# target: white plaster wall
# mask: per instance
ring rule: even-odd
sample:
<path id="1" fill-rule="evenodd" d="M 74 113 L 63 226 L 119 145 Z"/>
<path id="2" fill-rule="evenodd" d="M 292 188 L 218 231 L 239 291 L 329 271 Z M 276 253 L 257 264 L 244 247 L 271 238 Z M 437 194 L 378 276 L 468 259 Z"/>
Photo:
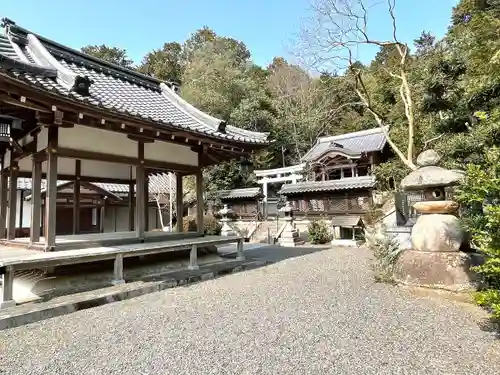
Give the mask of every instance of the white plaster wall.
<path id="1" fill-rule="evenodd" d="M 31 226 L 31 201 L 28 201 L 24 200 L 22 209 L 23 211 L 22 220 L 22 224 L 20 220 L 21 219 L 20 215 L 21 209 L 21 191 L 19 190 L 17 191 L 16 214 L 16 228 L 27 228 Z M 24 194 L 25 196 L 28 194 L 25 190 Z"/>
<path id="2" fill-rule="evenodd" d="M 105 162 L 89 160 L 81 160 L 81 175 L 87 177 L 110 178 L 130 179 L 130 166 L 123 164 Z M 132 168 L 133 176 L 132 174 L 133 179 L 135 175 L 135 168 Z"/>
<path id="3" fill-rule="evenodd" d="M 48 128 L 42 128 L 40 132 L 38 133 L 37 138 L 37 151 L 39 151 L 47 147 L 48 143 Z"/>
<path id="4" fill-rule="evenodd" d="M 11 150 L 7 150 L 4 155 L 4 166 L 6 167 L 10 165 Z"/>
<path id="5" fill-rule="evenodd" d="M 126 135 L 102 129 L 97 129 L 80 125 L 76 125 L 72 128 L 60 128 L 58 142 L 60 147 L 75 149 L 108 154 L 131 157 L 137 157 L 138 153 L 138 145 L 136 141 L 128 139 Z"/>
<path id="6" fill-rule="evenodd" d="M 191 150 L 189 146 L 184 146 L 172 143 L 157 141 L 153 143 L 145 143 L 144 150 L 145 159 L 166 162 L 195 166 L 198 166 L 198 154 Z"/>

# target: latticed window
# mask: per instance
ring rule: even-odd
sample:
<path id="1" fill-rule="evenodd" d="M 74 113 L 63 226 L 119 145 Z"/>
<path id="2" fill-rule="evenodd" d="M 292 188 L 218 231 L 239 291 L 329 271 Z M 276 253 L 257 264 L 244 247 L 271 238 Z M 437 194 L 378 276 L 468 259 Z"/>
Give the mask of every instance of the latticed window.
<path id="1" fill-rule="evenodd" d="M 310 200 L 311 211 L 317 212 L 320 211 L 325 211 L 325 201 L 322 199 L 314 199 Z"/>
<path id="2" fill-rule="evenodd" d="M 326 211 L 346 211 L 348 207 L 347 207 L 345 198 L 341 197 L 337 198 L 331 198 L 327 200 L 326 201 L 326 208 L 325 206 Z"/>

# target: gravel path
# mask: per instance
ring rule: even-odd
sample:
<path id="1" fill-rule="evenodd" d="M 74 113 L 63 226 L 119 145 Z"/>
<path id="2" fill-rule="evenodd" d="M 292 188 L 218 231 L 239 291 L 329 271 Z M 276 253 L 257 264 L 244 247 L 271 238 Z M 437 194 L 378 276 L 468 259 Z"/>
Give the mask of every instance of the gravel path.
<path id="1" fill-rule="evenodd" d="M 358 249 L 331 249 L 288 259 L 270 266 L 209 281 L 83 311 L 6 331 L 0 332 L 0 374 L 187 374 L 358 374 L 500 374 L 499 344 L 493 333 L 483 332 L 474 321 L 475 310 L 447 300 L 436 300 L 415 296 L 404 290 L 383 284 L 373 284 L 368 266 L 369 258 L 366 251 Z"/>

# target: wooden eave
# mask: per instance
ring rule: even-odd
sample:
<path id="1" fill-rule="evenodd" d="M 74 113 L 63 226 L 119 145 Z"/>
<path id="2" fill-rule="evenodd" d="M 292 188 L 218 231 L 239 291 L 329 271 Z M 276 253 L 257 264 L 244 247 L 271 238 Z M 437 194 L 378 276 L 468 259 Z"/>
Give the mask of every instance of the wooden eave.
<path id="1" fill-rule="evenodd" d="M 178 129 L 171 124 L 160 124 L 150 119 L 142 119 L 129 115 L 83 103 L 70 97 L 66 97 L 32 85 L 1 72 L 0 77 L 0 103 L 5 103 L 6 98 L 9 105 L 27 109 L 46 116 L 57 110 L 64 113 L 62 126 L 71 126 L 78 124 L 109 130 L 129 135 L 137 140 L 141 139 L 146 142 L 152 142 L 156 140 L 196 147 L 204 146 L 208 149 L 218 150 L 219 163 L 242 155 L 247 155 L 256 150 L 267 147 L 267 144 L 251 143 L 245 143 L 212 137 Z M 215 160 L 204 160 L 204 166 L 216 164 Z"/>

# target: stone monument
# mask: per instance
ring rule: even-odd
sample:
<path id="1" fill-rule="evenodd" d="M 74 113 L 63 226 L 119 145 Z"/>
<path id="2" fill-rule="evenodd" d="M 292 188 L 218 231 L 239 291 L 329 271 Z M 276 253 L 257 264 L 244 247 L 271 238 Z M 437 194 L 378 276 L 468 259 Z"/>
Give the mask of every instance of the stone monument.
<path id="1" fill-rule="evenodd" d="M 285 217 L 284 218 L 285 222 L 284 227 L 278 239 L 280 246 L 287 247 L 294 247 L 305 243 L 300 239 L 298 230 L 295 228 L 294 223 L 293 209 L 288 201 L 287 201 L 280 211 L 284 212 Z"/>
<path id="2" fill-rule="evenodd" d="M 403 251 L 396 263 L 394 274 L 396 280 L 404 284 L 457 291 L 476 289 L 476 278 L 474 273 L 470 271 L 470 267 L 481 263 L 481 258 L 478 254 L 462 251 L 467 245 L 466 235 L 460 221 L 456 215 L 459 207 L 457 202 L 446 199 L 445 188 L 457 185 L 463 178 L 465 174 L 461 171 L 447 169 L 437 166 L 441 157 L 433 150 L 428 150 L 421 153 L 417 159 L 418 170 L 412 172 L 402 180 L 401 185 L 405 191 L 420 191 L 423 195 L 424 201 L 414 203 L 413 207 L 420 215 L 411 230 L 411 249 Z"/>
<path id="3" fill-rule="evenodd" d="M 235 236 L 236 234 L 234 230 L 228 223 L 232 221 L 231 217 L 234 213 L 234 211 L 233 210 L 229 208 L 227 204 L 224 204 L 223 208 L 217 213 L 222 217 L 220 221 L 222 222 L 221 233 L 222 236 Z"/>

